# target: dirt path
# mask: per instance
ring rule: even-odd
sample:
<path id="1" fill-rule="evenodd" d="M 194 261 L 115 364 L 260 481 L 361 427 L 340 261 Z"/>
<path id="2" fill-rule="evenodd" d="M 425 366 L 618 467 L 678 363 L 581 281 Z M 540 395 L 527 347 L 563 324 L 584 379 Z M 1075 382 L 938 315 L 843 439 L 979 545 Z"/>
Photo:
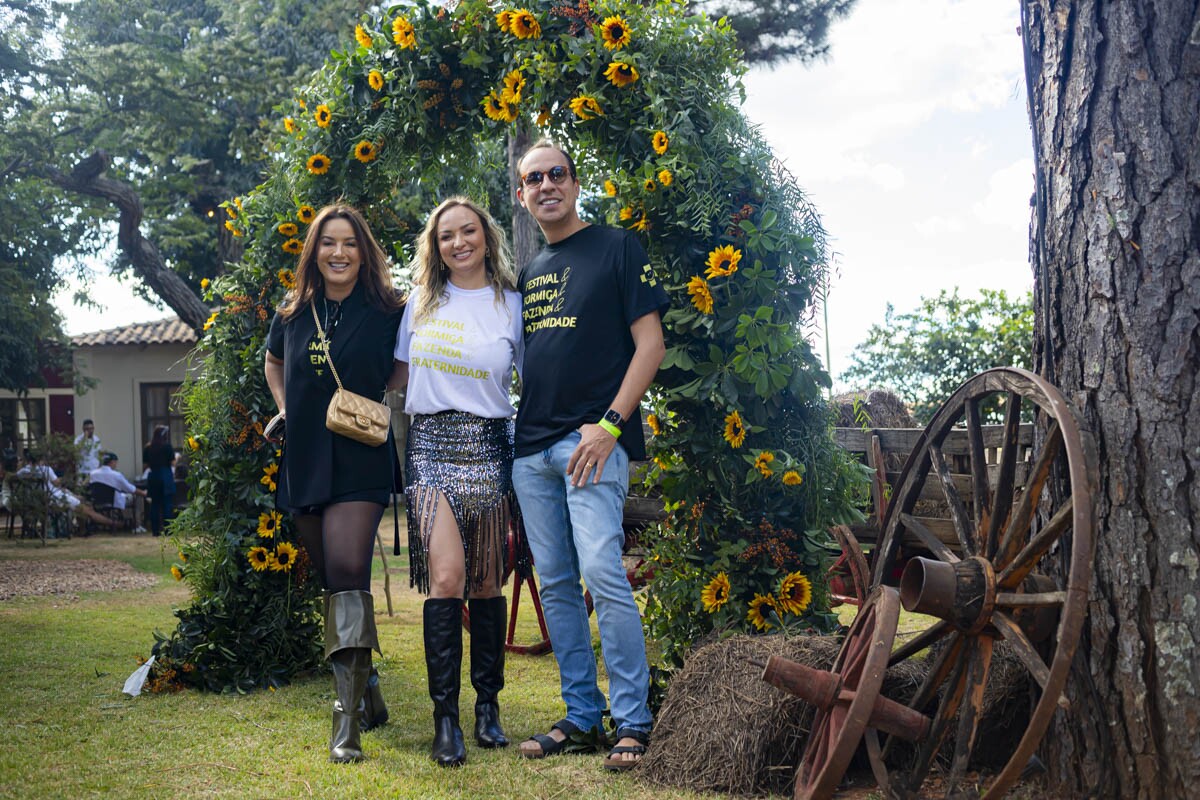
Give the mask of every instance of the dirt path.
<path id="1" fill-rule="evenodd" d="M 159 577 L 135 569 L 125 562 L 99 559 L 55 560 L 20 559 L 0 561 L 0 602 L 19 596 L 46 595 L 76 595 L 85 592 L 127 590 L 151 587 L 159 582 Z"/>

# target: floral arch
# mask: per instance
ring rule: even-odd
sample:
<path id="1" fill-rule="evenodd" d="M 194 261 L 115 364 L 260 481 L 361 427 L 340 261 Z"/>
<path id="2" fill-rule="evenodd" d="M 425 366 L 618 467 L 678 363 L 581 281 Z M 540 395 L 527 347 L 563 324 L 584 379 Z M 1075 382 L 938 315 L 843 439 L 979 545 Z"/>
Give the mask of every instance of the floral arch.
<path id="1" fill-rule="evenodd" d="M 743 68 L 728 24 L 689 15 L 683 3 L 618 0 L 510 7 L 483 0 L 466 0 L 443 7 L 419 1 L 361 19 L 348 50 L 333 53 L 324 68 L 279 109 L 272 171 L 258 189 L 226 204 L 226 228 L 246 243 L 245 259 L 204 291 L 221 307 L 206 324 L 204 370 L 187 388 L 194 496 L 175 526 L 182 553 L 173 571 L 191 584 L 194 598 L 171 635 L 156 635 L 154 688 L 183 684 L 220 691 L 279 684 L 320 662 L 318 595 L 286 521 L 272 510 L 277 453 L 257 435 L 274 410 L 261 369 L 267 321 L 289 284 L 305 228 L 321 205 L 341 197 L 365 210 L 380 241 L 391 246 L 399 264 L 439 192 L 458 191 L 482 197 L 498 178 L 507 187 L 506 165 L 494 144 L 520 123 L 569 144 L 580 168 L 588 210 L 601 221 L 637 230 L 673 300 L 664 320 L 669 351 L 652 394 L 653 459 L 644 481 L 663 496 L 669 518 L 647 541 L 658 567 L 647 598 L 646 621 L 669 663 L 694 639 L 714 629 L 828 626 L 831 620 L 821 578 L 825 526 L 852 514 L 856 470 L 832 444 L 821 392 L 829 381 L 802 332 L 825 278 L 823 231 L 812 207 L 738 110 Z"/>

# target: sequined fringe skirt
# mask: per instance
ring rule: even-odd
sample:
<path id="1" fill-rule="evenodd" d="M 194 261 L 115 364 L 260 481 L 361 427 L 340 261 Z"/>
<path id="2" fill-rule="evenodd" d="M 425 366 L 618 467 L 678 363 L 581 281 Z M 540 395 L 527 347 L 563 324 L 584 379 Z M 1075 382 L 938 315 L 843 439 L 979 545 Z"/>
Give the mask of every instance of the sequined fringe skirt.
<path id="1" fill-rule="evenodd" d="M 524 534 L 512 482 L 514 422 L 510 419 L 489 419 L 456 410 L 430 415 L 414 415 L 409 429 L 405 466 L 410 569 L 410 584 L 426 595 L 429 590 L 428 547 L 438 507 L 438 494 L 445 495 L 463 541 L 468 590 L 477 589 L 499 570 L 499 584 L 508 569 L 518 569 L 521 574 L 528 574 L 528 561 L 515 554 L 529 552 L 522 544 Z M 513 530 L 513 547 L 509 547 L 509 527 Z"/>

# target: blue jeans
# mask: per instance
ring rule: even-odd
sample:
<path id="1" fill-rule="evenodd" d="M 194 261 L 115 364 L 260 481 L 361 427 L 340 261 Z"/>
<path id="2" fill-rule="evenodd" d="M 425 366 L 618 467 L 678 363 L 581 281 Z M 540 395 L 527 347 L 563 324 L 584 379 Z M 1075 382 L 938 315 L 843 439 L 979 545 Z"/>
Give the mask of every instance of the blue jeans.
<path id="1" fill-rule="evenodd" d="M 514 460 L 513 479 L 540 583 L 541 600 L 560 675 L 562 696 L 567 708 L 566 719 L 583 730 L 600 727 L 606 700 L 599 688 L 589 622 L 580 582 L 581 576 L 594 600 L 611 697 L 611 714 L 618 728 L 649 732 L 652 720 L 648 707 L 649 674 L 641 617 L 621 560 L 624 538 L 621 519 L 628 488 L 628 457 L 621 445 L 616 446 L 606 461 L 601 482 L 576 488 L 571 485 L 565 467 L 581 436 L 574 431 L 545 450 Z"/>

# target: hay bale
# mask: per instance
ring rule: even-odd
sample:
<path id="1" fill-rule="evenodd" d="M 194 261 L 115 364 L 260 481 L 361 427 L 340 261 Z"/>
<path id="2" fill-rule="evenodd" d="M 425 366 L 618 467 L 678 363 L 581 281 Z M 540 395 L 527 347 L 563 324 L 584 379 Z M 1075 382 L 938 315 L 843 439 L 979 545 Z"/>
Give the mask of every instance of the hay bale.
<path id="1" fill-rule="evenodd" d="M 651 735 L 653 743 L 638 770 L 640 777 L 652 783 L 687 789 L 747 796 L 774 793 L 789 794 L 812 721 L 813 709 L 803 701 L 762 681 L 762 666 L 774 654 L 817 669 L 830 669 L 842 642 L 838 636 L 750 636 L 742 635 L 709 643 L 696 648 L 671 683 Z M 1027 722 L 1027 704 L 1012 701 L 1028 688 L 1027 675 L 1015 656 L 1001 643 L 996 648 L 987 691 L 976 756 L 971 763 L 995 769 L 1008 759 Z M 904 703 L 914 695 L 927 673 L 927 660 L 913 657 L 890 668 L 885 677 L 882 695 Z M 889 759 L 889 768 L 906 768 L 916 751 L 910 747 L 896 747 Z"/>
<path id="2" fill-rule="evenodd" d="M 884 389 L 871 389 L 844 393 L 833 397 L 833 403 L 839 412 L 836 426 L 860 428 L 864 425 L 877 428 L 919 428 L 924 426 L 919 425 L 902 400 L 892 391 Z M 856 400 L 861 415 L 865 412 L 866 420 L 856 419 L 855 408 Z"/>

